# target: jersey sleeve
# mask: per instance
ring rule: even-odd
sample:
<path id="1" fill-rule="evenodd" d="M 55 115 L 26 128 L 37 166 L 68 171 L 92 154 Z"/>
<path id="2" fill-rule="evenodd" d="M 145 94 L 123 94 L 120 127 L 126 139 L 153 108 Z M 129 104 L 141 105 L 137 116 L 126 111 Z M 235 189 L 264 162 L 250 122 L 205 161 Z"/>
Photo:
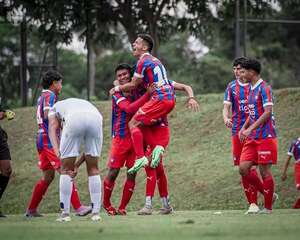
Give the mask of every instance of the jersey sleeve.
<path id="1" fill-rule="evenodd" d="M 226 104 L 230 104 L 231 106 L 232 102 L 232 96 L 231 85 L 229 84 L 226 89 L 224 95 L 224 102 L 222 103 Z"/>
<path id="2" fill-rule="evenodd" d="M 142 59 L 138 61 L 135 69 L 134 76 L 138 78 L 143 78 L 144 76 L 145 71 L 146 67 L 146 62 Z"/>
<path id="3" fill-rule="evenodd" d="M 112 99 L 114 103 L 118 105 L 121 101 L 127 100 L 121 93 L 117 92 L 116 93 L 112 95 Z"/>
<path id="4" fill-rule="evenodd" d="M 273 97 L 272 90 L 270 86 L 262 86 L 261 90 L 262 98 L 263 107 L 270 106 L 274 105 L 273 104 Z"/>
<path id="5" fill-rule="evenodd" d="M 49 94 L 47 94 L 44 99 L 43 110 L 43 111 L 48 110 L 51 108 L 52 108 L 56 101 L 56 95 L 53 93 Z"/>
<path id="6" fill-rule="evenodd" d="M 49 107 L 48 117 L 56 115 L 56 104 L 55 104 L 51 107 Z"/>
<path id="7" fill-rule="evenodd" d="M 291 144 L 287 153 L 289 156 L 293 156 L 294 149 L 295 145 L 295 141 L 294 140 Z"/>

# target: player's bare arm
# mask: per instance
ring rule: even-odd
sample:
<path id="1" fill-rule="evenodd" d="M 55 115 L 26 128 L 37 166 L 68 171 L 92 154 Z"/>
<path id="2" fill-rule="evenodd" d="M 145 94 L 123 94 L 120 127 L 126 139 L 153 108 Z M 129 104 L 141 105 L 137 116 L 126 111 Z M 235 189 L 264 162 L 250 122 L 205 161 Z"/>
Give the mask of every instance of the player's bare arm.
<path id="1" fill-rule="evenodd" d="M 231 104 L 224 103 L 223 110 L 223 116 L 224 124 L 227 126 L 225 127 L 232 128 L 232 121 L 230 115 L 231 108 Z"/>
<path id="2" fill-rule="evenodd" d="M 122 91 L 123 92 L 128 92 L 137 88 L 142 82 L 143 81 L 142 78 L 138 78 L 134 76 L 132 79 L 132 81 L 127 83 L 123 85 L 116 86 L 109 91 L 110 95 L 112 95 L 116 92 Z"/>
<path id="3" fill-rule="evenodd" d="M 246 139 L 246 137 L 243 133 L 249 126 L 250 125 L 250 121 L 249 117 L 248 117 L 243 126 L 239 132 L 239 137 L 242 143 L 245 139 Z"/>
<path id="4" fill-rule="evenodd" d="M 282 170 L 281 180 L 284 181 L 287 179 L 287 169 L 288 169 L 291 158 L 291 157 L 292 156 L 288 155 L 284 164 L 283 171 Z"/>
<path id="5" fill-rule="evenodd" d="M 187 105 L 188 108 L 193 110 L 194 111 L 199 111 L 199 105 L 195 97 L 194 96 L 193 89 L 188 85 L 176 82 L 175 83 L 174 81 L 173 86 L 175 90 L 184 91 L 187 95 L 188 96 Z"/>
<path id="6" fill-rule="evenodd" d="M 61 130 L 60 129 L 60 124 L 58 120 L 55 115 L 51 115 L 48 117 L 49 123 L 49 137 L 55 153 L 58 157 L 60 157 L 59 146 L 59 140 L 57 135 L 57 131 Z"/>

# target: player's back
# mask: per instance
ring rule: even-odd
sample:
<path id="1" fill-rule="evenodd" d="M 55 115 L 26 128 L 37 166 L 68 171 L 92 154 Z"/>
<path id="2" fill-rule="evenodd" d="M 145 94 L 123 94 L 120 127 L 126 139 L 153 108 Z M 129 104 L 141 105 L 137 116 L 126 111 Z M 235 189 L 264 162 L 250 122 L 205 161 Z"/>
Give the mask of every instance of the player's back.
<path id="1" fill-rule="evenodd" d="M 288 153 L 290 156 L 294 156 L 295 160 L 295 161 L 300 162 L 300 138 L 293 140 L 289 149 Z"/>

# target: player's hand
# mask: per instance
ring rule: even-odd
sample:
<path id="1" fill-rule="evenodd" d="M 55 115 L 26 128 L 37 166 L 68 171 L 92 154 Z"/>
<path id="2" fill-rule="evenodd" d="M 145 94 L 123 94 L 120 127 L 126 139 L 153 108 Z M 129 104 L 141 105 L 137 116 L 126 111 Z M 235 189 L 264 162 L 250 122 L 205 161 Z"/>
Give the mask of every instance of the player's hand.
<path id="1" fill-rule="evenodd" d="M 240 138 L 241 142 L 244 142 L 248 137 L 251 133 L 251 131 L 248 127 L 248 129 L 241 131 L 240 132 Z"/>
<path id="2" fill-rule="evenodd" d="M 228 118 L 224 120 L 224 122 L 226 126 L 226 127 L 231 128 L 232 128 L 232 120 L 229 118 Z"/>
<path id="3" fill-rule="evenodd" d="M 115 95 L 115 88 L 111 88 L 113 89 L 110 89 L 109 94 L 111 97 L 114 93 Z"/>
<path id="4" fill-rule="evenodd" d="M 15 115 L 15 113 L 13 111 L 9 110 L 5 110 L 4 114 L 7 120 L 11 120 L 14 119 Z"/>
<path id="5" fill-rule="evenodd" d="M 281 175 L 281 180 L 284 181 L 287 179 L 287 175 L 288 174 L 284 173 Z"/>
<path id="6" fill-rule="evenodd" d="M 147 91 L 149 95 L 153 95 L 152 94 L 155 90 L 156 89 L 156 85 L 153 83 L 147 87 Z"/>
<path id="7" fill-rule="evenodd" d="M 118 80 L 114 80 L 113 83 L 114 86 L 119 86 L 120 84 Z"/>
<path id="8" fill-rule="evenodd" d="M 188 100 L 186 106 L 187 104 L 187 108 L 193 110 L 194 112 L 198 112 L 199 110 L 199 105 L 197 101 L 194 97 L 190 97 Z"/>
<path id="9" fill-rule="evenodd" d="M 5 117 L 5 112 L 4 111 L 0 111 L 0 120 L 4 119 Z"/>
<path id="10" fill-rule="evenodd" d="M 76 177 L 78 172 L 78 168 L 76 166 L 73 171 L 69 171 L 68 174 L 71 178 L 75 178 Z"/>

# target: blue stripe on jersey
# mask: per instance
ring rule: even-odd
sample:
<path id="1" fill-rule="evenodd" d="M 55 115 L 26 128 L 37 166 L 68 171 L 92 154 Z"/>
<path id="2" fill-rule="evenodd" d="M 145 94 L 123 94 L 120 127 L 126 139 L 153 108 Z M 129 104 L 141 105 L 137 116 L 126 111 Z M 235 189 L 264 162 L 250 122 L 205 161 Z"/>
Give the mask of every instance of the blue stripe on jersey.
<path id="1" fill-rule="evenodd" d="M 245 109 L 244 111 L 245 107 L 245 104 L 241 102 L 240 104 L 243 109 L 240 111 L 241 115 L 240 125 L 243 126 L 246 120 Z M 239 85 L 240 93 L 240 100 L 245 100 L 245 87 L 240 87 Z"/>
<path id="2" fill-rule="evenodd" d="M 55 94 L 51 94 L 50 97 L 49 103 L 49 107 L 53 107 L 55 99 Z"/>
<path id="3" fill-rule="evenodd" d="M 236 128 L 238 121 L 238 117 L 234 117 L 233 120 L 233 124 L 234 128 L 232 129 L 232 133 L 234 136 L 237 132 L 237 126 Z M 238 104 L 235 104 L 235 102 L 233 99 L 232 105 L 232 109 L 234 109 L 234 112 L 236 113 L 240 112 L 238 110 Z M 233 90 L 235 89 L 237 85 L 236 84 L 232 84 L 231 88 L 231 92 L 237 92 L 235 91 Z M 232 94 L 232 98 L 234 99 L 234 97 Z"/>
<path id="4" fill-rule="evenodd" d="M 116 119 L 115 118 L 116 114 L 115 109 L 114 107 L 112 112 L 112 116 L 111 127 L 112 125 L 111 134 L 113 136 L 115 136 L 115 129 L 114 128 Z"/>
<path id="5" fill-rule="evenodd" d="M 156 89 L 157 94 L 158 92 L 159 100 L 163 100 L 164 96 L 161 90 L 160 89 Z"/>
<path id="6" fill-rule="evenodd" d="M 49 149 L 53 148 L 52 147 L 52 145 L 48 134 L 47 134 L 48 148 Z"/>
<path id="7" fill-rule="evenodd" d="M 256 139 L 259 138 L 260 133 L 261 129 L 259 126 L 256 130 L 256 137 L 255 137 Z M 253 99 L 252 99 L 255 106 L 255 108 L 253 109 L 257 110 L 258 108 L 258 100 L 254 99 Z M 257 97 L 257 93 L 260 89 L 260 87 L 257 87 L 254 91 L 254 98 L 255 98 L 256 95 Z M 259 118 L 259 112 L 257 111 L 255 111 L 255 117 L 254 121 Z"/>
<path id="8" fill-rule="evenodd" d="M 43 149 L 43 134 L 42 133 L 38 133 L 38 149 L 41 149 L 39 150 Z"/>
<path id="9" fill-rule="evenodd" d="M 125 111 L 123 111 L 121 112 L 120 127 L 120 137 L 123 138 L 125 137 L 126 121 L 126 115 L 127 115 Z"/>

